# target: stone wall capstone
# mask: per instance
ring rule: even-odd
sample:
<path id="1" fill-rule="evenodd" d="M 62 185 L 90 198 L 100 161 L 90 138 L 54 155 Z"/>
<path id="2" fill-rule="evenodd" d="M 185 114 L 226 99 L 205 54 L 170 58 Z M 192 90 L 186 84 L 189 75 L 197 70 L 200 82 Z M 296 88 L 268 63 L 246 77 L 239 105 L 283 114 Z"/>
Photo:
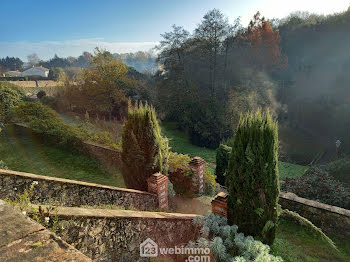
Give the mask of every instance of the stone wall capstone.
<path id="1" fill-rule="evenodd" d="M 114 187 L 64 179 L 37 175 L 26 173 L 0 169 L 0 199 L 9 199 L 13 200 L 17 198 L 19 194 L 23 193 L 25 189 L 29 189 L 30 185 L 36 180 L 39 184 L 35 186 L 34 193 L 31 197 L 31 203 L 38 203 L 57 204 L 63 206 L 76 206 L 87 205 L 91 206 L 102 205 L 112 205 L 121 206 L 125 208 L 134 208 L 142 210 L 150 210 L 158 208 L 158 196 L 154 194 L 137 190 Z"/>
<path id="2" fill-rule="evenodd" d="M 350 237 L 350 211 L 342 208 L 325 204 L 315 201 L 299 197 L 292 193 L 288 193 L 280 192 L 279 199 L 279 203 L 283 209 L 287 209 L 291 211 L 297 212 L 298 214 L 312 222 L 315 225 L 323 230 L 323 232 L 332 234 L 343 237 Z M 211 203 L 212 205 L 212 212 L 219 215 L 223 216 L 227 216 L 227 193 L 221 192 L 215 196 Z"/>
<path id="3" fill-rule="evenodd" d="M 299 197 L 292 193 L 288 193 L 280 192 L 279 203 L 283 209 L 287 209 L 295 212 L 311 221 L 315 225 L 320 228 L 326 233 L 335 234 L 333 235 L 341 236 L 350 237 L 350 211 L 342 208 L 321 203 L 311 200 Z"/>

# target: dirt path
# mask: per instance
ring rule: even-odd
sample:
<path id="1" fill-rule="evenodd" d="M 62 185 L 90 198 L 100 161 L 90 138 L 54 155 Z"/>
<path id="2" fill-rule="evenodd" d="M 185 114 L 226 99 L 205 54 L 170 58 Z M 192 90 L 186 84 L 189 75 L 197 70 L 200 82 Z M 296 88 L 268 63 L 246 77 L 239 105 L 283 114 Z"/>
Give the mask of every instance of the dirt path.
<path id="1" fill-rule="evenodd" d="M 174 212 L 178 213 L 193 214 L 204 215 L 208 214 L 211 210 L 211 203 L 212 197 L 204 196 L 199 197 L 195 198 L 191 198 L 180 196 L 175 196 L 173 200 Z"/>

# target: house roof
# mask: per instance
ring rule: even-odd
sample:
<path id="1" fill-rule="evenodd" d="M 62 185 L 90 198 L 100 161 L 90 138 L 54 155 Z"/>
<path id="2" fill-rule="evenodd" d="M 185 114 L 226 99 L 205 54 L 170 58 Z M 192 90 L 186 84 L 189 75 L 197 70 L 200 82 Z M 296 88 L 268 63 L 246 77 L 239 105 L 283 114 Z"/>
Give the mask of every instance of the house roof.
<path id="1" fill-rule="evenodd" d="M 29 68 L 23 72 L 27 72 L 25 71 L 29 70 L 33 68 L 43 71 L 47 72 L 48 71 L 50 70 L 46 68 L 41 66 L 34 66 L 36 67 L 32 66 L 34 67 Z"/>
<path id="2" fill-rule="evenodd" d="M 21 74 L 21 72 L 19 71 L 8 71 L 7 73 Z"/>
<path id="3" fill-rule="evenodd" d="M 37 66 L 39 67 L 34 67 L 34 68 L 44 71 L 48 71 L 50 70 L 46 68 L 41 66 Z"/>

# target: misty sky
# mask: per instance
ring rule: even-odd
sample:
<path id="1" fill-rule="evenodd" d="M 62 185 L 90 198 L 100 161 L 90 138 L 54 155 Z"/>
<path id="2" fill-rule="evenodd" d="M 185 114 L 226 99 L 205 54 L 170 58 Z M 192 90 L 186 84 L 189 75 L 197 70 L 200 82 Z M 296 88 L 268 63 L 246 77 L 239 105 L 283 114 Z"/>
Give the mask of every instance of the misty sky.
<path id="1" fill-rule="evenodd" d="M 43 59 L 51 58 L 55 54 L 63 57 L 80 55 L 84 51 L 92 51 L 95 46 L 102 47 L 114 53 L 134 52 L 140 50 L 149 50 L 161 39 L 160 34 L 170 30 L 172 24 L 180 25 L 192 32 L 203 16 L 209 9 L 219 8 L 231 21 L 240 16 L 245 27 L 256 11 L 260 11 L 266 18 L 282 18 L 294 11 L 300 10 L 323 14 L 345 11 L 350 4 L 350 0 L 334 0 L 330 1 L 316 0 L 244 0 L 109 0 L 18 0 L 14 1 L 6 0 L 1 0 L 0 11 L 0 57 L 9 56 L 15 56 L 25 60 L 28 54 L 35 52 Z"/>

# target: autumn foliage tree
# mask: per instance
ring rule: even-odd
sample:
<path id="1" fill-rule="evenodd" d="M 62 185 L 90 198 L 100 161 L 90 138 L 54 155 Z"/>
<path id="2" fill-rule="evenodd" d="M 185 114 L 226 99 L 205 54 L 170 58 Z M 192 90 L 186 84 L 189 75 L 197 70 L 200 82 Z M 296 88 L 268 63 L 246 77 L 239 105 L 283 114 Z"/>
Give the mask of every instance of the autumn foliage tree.
<path id="1" fill-rule="evenodd" d="M 137 81 L 128 76 L 128 67 L 122 62 L 113 58 L 109 52 L 96 48 L 95 54 L 88 68 L 82 70 L 80 77 L 81 78 L 66 82 L 66 89 L 63 91 L 64 101 L 68 103 L 67 107 L 71 110 L 74 110 L 83 113 L 87 112 L 91 115 L 96 115 L 106 117 L 109 119 L 116 117 L 122 119 L 127 117 L 128 97 L 137 86 Z"/>
<path id="2" fill-rule="evenodd" d="M 249 25 L 248 28 L 244 34 L 244 38 L 248 41 L 250 47 L 247 52 L 247 56 L 250 63 L 253 67 L 259 70 L 271 70 L 282 69 L 286 66 L 288 61 L 286 56 L 281 53 L 281 50 L 279 45 L 281 40 L 278 30 L 273 30 L 273 29 L 269 21 L 265 20 L 265 18 L 261 17 L 258 11 L 254 16 Z"/>

